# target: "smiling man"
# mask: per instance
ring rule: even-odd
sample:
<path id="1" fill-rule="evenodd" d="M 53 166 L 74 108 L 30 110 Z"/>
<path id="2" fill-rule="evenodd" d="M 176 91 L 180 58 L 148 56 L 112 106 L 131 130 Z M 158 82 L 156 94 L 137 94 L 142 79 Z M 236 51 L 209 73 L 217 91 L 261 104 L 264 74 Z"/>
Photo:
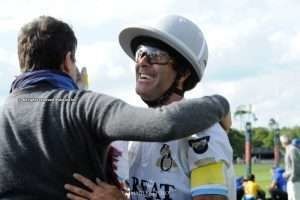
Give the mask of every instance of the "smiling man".
<path id="1" fill-rule="evenodd" d="M 152 199 L 175 200 L 236 200 L 235 181 L 232 160 L 232 149 L 227 136 L 228 126 L 216 123 L 202 132 L 196 132 L 192 136 L 169 142 L 130 142 L 129 149 L 129 169 L 130 199 L 135 200 L 148 200 Z M 135 61 L 136 83 L 136 92 L 150 108 L 155 108 L 184 101 L 184 93 L 194 88 L 201 79 L 207 64 L 208 52 L 206 41 L 200 29 L 192 22 L 184 17 L 172 15 L 159 20 L 156 26 L 151 27 L 143 26 L 137 26 L 126 28 L 120 34 L 119 39 L 122 49 Z M 96 199 L 97 193 L 101 196 L 101 187 L 94 186 L 91 192 L 77 188 L 68 189 L 80 195 L 87 194 L 87 199 Z M 81 176 L 81 182 L 88 183 L 88 181 Z M 227 117 L 227 124 L 231 124 L 231 118 Z M 207 120 L 204 115 L 202 120 Z"/>
<path id="2" fill-rule="evenodd" d="M 131 142 L 129 146 L 129 176 L 131 199 L 136 200 L 151 199 L 180 200 L 184 199 L 203 200 L 222 200 L 228 199 L 232 200 L 236 198 L 234 174 L 232 160 L 232 149 L 225 131 L 220 124 L 216 123 L 209 128 L 186 138 L 169 142 L 150 143 L 146 142 Z M 130 27 L 123 30 L 120 34 L 120 43 L 123 49 L 136 63 L 136 92 L 149 107 L 159 107 L 180 101 L 184 101 L 184 92 L 193 89 L 202 78 L 207 64 L 208 52 L 206 41 L 201 30 L 191 21 L 181 16 L 171 15 L 159 20 L 155 26 L 150 27 L 144 26 Z"/>

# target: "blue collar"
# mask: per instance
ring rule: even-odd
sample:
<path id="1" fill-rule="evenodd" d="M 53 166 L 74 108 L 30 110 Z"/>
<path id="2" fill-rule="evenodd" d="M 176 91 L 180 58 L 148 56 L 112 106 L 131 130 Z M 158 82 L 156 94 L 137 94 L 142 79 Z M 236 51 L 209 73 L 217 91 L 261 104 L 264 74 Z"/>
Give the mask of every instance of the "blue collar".
<path id="1" fill-rule="evenodd" d="M 56 70 L 38 70 L 30 72 L 26 72 L 16 77 L 11 86 L 10 93 L 15 90 L 18 89 L 22 89 L 27 87 L 36 85 L 41 83 L 45 83 L 50 85 L 55 88 L 69 90 L 77 90 L 78 88 L 76 84 L 71 77 L 67 74 L 63 72 Z"/>

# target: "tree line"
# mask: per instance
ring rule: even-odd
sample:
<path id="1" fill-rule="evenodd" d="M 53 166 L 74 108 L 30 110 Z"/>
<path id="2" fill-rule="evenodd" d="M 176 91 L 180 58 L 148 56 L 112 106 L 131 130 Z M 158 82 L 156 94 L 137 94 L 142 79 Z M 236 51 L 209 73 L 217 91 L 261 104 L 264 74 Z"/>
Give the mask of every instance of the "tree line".
<path id="1" fill-rule="evenodd" d="M 274 132 L 267 128 L 263 127 L 257 127 L 252 129 L 252 148 L 264 148 L 273 149 L 274 145 Z M 232 146 L 234 152 L 234 156 L 242 158 L 244 154 L 244 150 L 245 138 L 244 131 L 242 131 L 232 128 L 229 132 L 228 136 Z M 291 138 L 300 138 L 300 126 L 297 126 L 293 127 L 284 127 L 280 129 L 280 135 L 287 135 Z"/>

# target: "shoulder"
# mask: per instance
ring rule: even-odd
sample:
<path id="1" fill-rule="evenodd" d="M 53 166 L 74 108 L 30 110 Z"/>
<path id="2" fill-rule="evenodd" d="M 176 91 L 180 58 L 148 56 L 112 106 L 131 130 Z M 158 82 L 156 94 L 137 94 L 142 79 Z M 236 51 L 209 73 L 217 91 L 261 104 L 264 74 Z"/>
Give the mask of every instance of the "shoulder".
<path id="1" fill-rule="evenodd" d="M 230 146 L 227 133 L 224 130 L 219 123 L 216 123 L 212 125 L 212 126 L 205 130 L 197 133 L 193 135 L 186 138 L 184 139 L 187 140 L 188 146 L 193 147 L 200 147 L 204 145 L 208 145 L 210 147 L 214 149 L 214 153 L 218 149 L 220 148 L 223 149 L 225 144 Z"/>
<path id="2" fill-rule="evenodd" d="M 296 147 L 294 145 L 290 144 L 287 149 L 287 153 L 294 154 L 299 152 L 300 154 L 300 150 Z"/>
<path id="3" fill-rule="evenodd" d="M 65 100 L 70 102 L 74 104 L 84 104 L 91 105 L 87 107 L 90 107 L 95 104 L 101 103 L 104 107 L 105 104 L 109 104 L 115 101 L 122 101 L 120 100 L 104 94 L 94 92 L 87 90 L 73 90 L 69 91 L 63 90 L 56 90 L 52 92 L 54 93 L 52 94 L 56 97 L 54 98 Z"/>
<path id="4" fill-rule="evenodd" d="M 188 140 L 193 139 L 202 138 L 208 136 L 210 137 L 208 138 L 213 138 L 217 139 L 221 137 L 227 137 L 227 133 L 225 131 L 221 126 L 219 123 L 216 123 L 211 126 L 203 131 L 193 134 L 193 135 L 186 138 L 184 138 Z"/>

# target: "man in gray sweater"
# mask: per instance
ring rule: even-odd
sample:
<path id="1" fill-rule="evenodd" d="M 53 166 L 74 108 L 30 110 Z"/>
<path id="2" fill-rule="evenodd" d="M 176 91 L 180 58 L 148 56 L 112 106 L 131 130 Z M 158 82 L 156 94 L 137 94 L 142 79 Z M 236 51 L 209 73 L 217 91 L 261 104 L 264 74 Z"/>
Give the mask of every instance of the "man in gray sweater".
<path id="1" fill-rule="evenodd" d="M 18 40 L 18 52 L 20 67 L 22 72 L 12 84 L 10 94 L 6 100 L 0 113 L 0 198 L 16 200 L 43 199 L 65 199 L 65 193 L 63 185 L 67 183 L 77 184 L 72 177 L 73 172 L 78 172 L 93 180 L 98 177 L 103 181 L 111 182 L 106 173 L 107 159 L 107 149 L 110 143 L 115 140 L 154 141 L 165 141 L 181 138 L 203 130 L 220 120 L 229 112 L 229 105 L 226 99 L 218 95 L 180 102 L 156 109 L 152 109 L 133 107 L 118 99 L 106 95 L 78 89 L 76 82 L 78 76 L 75 61 L 75 56 L 77 40 L 73 31 L 68 24 L 51 17 L 42 16 L 22 27 Z"/>
<path id="2" fill-rule="evenodd" d="M 280 140 L 282 145 L 285 149 L 286 150 L 285 155 L 285 171 L 284 176 L 287 180 L 287 187 L 288 199 L 291 200 L 299 200 L 300 198 L 300 149 L 293 145 L 289 137 L 285 135 L 281 135 Z"/>

